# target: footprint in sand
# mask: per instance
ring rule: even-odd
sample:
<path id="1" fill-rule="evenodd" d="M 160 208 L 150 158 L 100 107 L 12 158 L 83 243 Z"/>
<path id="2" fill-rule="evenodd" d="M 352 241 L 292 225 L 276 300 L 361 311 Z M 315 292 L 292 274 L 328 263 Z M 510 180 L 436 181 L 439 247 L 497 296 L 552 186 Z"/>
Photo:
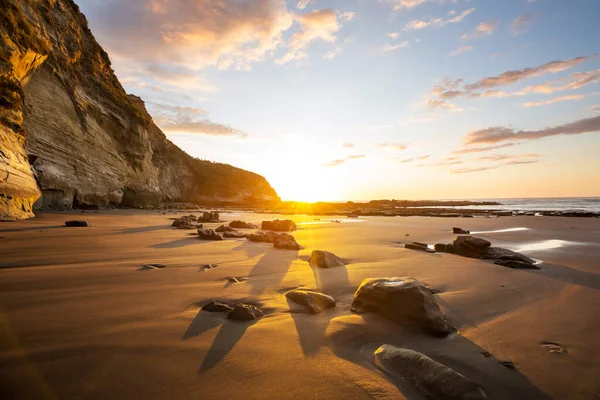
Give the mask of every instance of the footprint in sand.
<path id="1" fill-rule="evenodd" d="M 569 352 L 567 349 L 563 348 L 560 344 L 553 342 L 541 342 L 541 344 L 549 353 L 560 354 L 568 354 Z"/>
<path id="2" fill-rule="evenodd" d="M 213 269 L 218 267 L 218 265 L 212 264 L 205 264 L 207 265 L 200 266 L 198 272 L 202 272 Z"/>

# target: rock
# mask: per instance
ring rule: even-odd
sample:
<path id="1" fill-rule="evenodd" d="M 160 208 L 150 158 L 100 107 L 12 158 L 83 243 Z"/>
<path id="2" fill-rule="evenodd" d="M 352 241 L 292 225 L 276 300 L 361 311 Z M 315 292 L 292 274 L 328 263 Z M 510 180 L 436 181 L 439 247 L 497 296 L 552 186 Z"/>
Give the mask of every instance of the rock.
<path id="1" fill-rule="evenodd" d="M 322 293 L 314 291 L 302 290 L 295 290 L 285 293 L 285 295 L 287 298 L 296 303 L 307 307 L 310 313 L 315 314 L 320 313 L 323 309 L 335 307 L 336 303 L 335 299 L 332 297 Z"/>
<path id="2" fill-rule="evenodd" d="M 197 218 L 193 215 L 188 215 L 175 219 L 173 223 L 172 222 L 172 227 L 179 229 L 196 229 L 204 227 L 202 225 L 198 226 L 197 223 Z"/>
<path id="3" fill-rule="evenodd" d="M 247 278 L 241 277 L 229 277 L 228 279 L 227 277 L 227 282 L 232 283 L 241 283 L 247 280 Z"/>
<path id="4" fill-rule="evenodd" d="M 446 247 L 446 252 L 452 253 L 463 256 L 473 258 L 479 258 L 486 253 L 487 249 L 491 246 L 490 242 L 484 239 L 472 236 L 458 236 L 454 241 L 454 242 Z"/>
<path id="5" fill-rule="evenodd" d="M 425 398 L 433 400 L 485 400 L 489 398 L 481 387 L 463 375 L 443 364 L 439 363 L 423 354 L 409 349 L 396 347 L 386 344 L 377 349 L 374 354 L 376 366 L 395 377 L 406 381 Z"/>
<path id="6" fill-rule="evenodd" d="M 219 217 L 219 213 L 217 212 L 211 211 L 213 212 L 203 212 L 203 216 L 199 217 L 198 222 L 220 222 Z"/>
<path id="7" fill-rule="evenodd" d="M 207 264 L 205 265 L 204 265 L 199 268 L 199 272 L 203 272 L 212 269 L 217 268 L 218 265 L 214 264 Z"/>
<path id="8" fill-rule="evenodd" d="M 311 266 L 321 268 L 328 268 L 341 266 L 345 265 L 343 260 L 334 254 L 326 251 L 314 250 L 311 255 L 308 261 Z"/>
<path id="9" fill-rule="evenodd" d="M 248 240 L 256 242 L 258 242 L 273 243 L 278 234 L 274 232 L 257 232 L 248 236 Z"/>
<path id="10" fill-rule="evenodd" d="M 486 251 L 481 257 L 483 259 L 489 259 L 518 261 L 532 264 L 536 261 L 524 255 L 507 249 L 494 247 L 489 247 Z"/>
<path id="11" fill-rule="evenodd" d="M 539 270 L 540 268 L 535 265 L 534 264 L 522 261 L 510 260 L 495 260 L 494 264 L 514 269 L 534 269 Z"/>
<path id="12" fill-rule="evenodd" d="M 274 239 L 273 243 L 275 248 L 281 249 L 292 250 L 300 250 L 301 248 L 299 244 L 298 244 L 293 236 L 285 233 L 281 233 Z"/>
<path id="13" fill-rule="evenodd" d="M 139 270 L 154 270 L 159 269 L 166 268 L 166 265 L 160 264 L 145 264 L 140 267 Z"/>
<path id="14" fill-rule="evenodd" d="M 296 223 L 291 220 L 276 220 L 272 221 L 262 221 L 262 229 L 264 230 L 282 232 L 289 232 L 297 229 Z"/>
<path id="15" fill-rule="evenodd" d="M 462 228 L 453 227 L 453 233 L 458 234 L 470 234 L 470 231 L 461 229 Z"/>
<path id="16" fill-rule="evenodd" d="M 414 250 L 423 251 L 430 253 L 435 253 L 436 251 L 432 249 L 429 248 L 427 244 L 416 242 L 412 242 L 414 243 L 409 243 L 405 244 L 405 248 Z"/>
<path id="17" fill-rule="evenodd" d="M 233 232 L 224 232 L 223 235 L 224 238 L 241 239 L 246 238 L 250 235 L 241 232 L 235 231 Z"/>
<path id="18" fill-rule="evenodd" d="M 222 225 L 215 229 L 215 231 L 220 233 L 227 232 L 237 232 L 236 230 L 230 227 L 224 226 L 226 225 Z"/>
<path id="19" fill-rule="evenodd" d="M 258 227 L 257 225 L 238 220 L 234 221 L 232 221 L 229 225 L 229 227 L 233 228 L 242 229 L 258 229 Z"/>
<path id="20" fill-rule="evenodd" d="M 354 295 L 354 299 L 351 306 L 351 310 L 358 313 L 375 312 L 386 318 L 402 325 L 419 328 L 435 335 L 446 335 L 450 332 L 450 328 L 431 290 L 420 282 L 412 278 L 374 278 L 364 279 Z"/>
<path id="21" fill-rule="evenodd" d="M 445 244 L 435 244 L 434 246 L 434 250 L 437 252 L 445 252 L 446 250 L 447 245 Z"/>
<path id="22" fill-rule="evenodd" d="M 233 306 L 230 305 L 216 300 L 213 300 L 208 303 L 202 307 L 203 312 L 204 311 L 211 312 L 228 312 L 232 310 L 233 310 Z"/>
<path id="23" fill-rule="evenodd" d="M 201 240 L 206 240 L 219 241 L 224 239 L 217 233 L 214 230 L 205 228 L 206 229 L 198 229 L 198 235 Z"/>
<path id="24" fill-rule="evenodd" d="M 246 304 L 236 304 L 233 308 L 228 315 L 228 319 L 236 321 L 250 321 L 255 320 L 263 316 L 262 311 L 256 307 L 252 305 Z"/>
<path id="25" fill-rule="evenodd" d="M 86 221 L 78 220 L 70 220 L 72 221 L 67 221 L 65 222 L 65 226 L 70 227 L 87 227 L 89 226 L 87 222 Z"/>

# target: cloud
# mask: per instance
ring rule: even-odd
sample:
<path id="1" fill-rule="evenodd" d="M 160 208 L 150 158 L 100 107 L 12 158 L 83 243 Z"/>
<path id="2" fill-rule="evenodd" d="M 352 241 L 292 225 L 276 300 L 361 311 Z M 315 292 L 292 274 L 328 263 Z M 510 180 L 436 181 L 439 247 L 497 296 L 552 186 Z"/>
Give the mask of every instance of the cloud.
<path id="1" fill-rule="evenodd" d="M 594 105 L 590 107 L 590 109 L 591 111 L 600 113 L 600 105 Z"/>
<path id="2" fill-rule="evenodd" d="M 320 165 L 327 167 L 334 167 L 339 166 L 351 160 L 361 159 L 367 157 L 364 155 L 352 155 L 342 159 L 336 159 L 326 163 Z"/>
<path id="3" fill-rule="evenodd" d="M 299 0 L 297 3 L 296 7 L 299 9 L 304 9 L 314 0 Z"/>
<path id="4" fill-rule="evenodd" d="M 393 32 L 391 33 L 387 33 L 387 36 L 391 38 L 392 40 L 396 40 L 399 36 L 399 33 L 397 32 Z"/>
<path id="5" fill-rule="evenodd" d="M 396 10 L 405 9 L 409 9 L 428 2 L 435 1 L 433 0 L 386 0 L 393 5 L 393 9 L 396 11 Z"/>
<path id="6" fill-rule="evenodd" d="M 356 17 L 356 13 L 354 12 L 343 12 L 339 14 L 340 19 L 346 21 L 351 21 Z"/>
<path id="7" fill-rule="evenodd" d="M 470 14 L 474 12 L 475 8 L 470 9 L 466 10 L 452 18 L 432 18 L 426 21 L 420 20 L 414 20 L 410 22 L 403 28 L 405 31 L 410 30 L 417 30 L 426 28 L 432 26 L 442 27 L 448 24 L 459 23 Z"/>
<path id="8" fill-rule="evenodd" d="M 504 154 L 487 156 L 478 157 L 479 160 L 490 160 L 492 161 L 511 160 L 527 158 L 536 158 L 540 157 L 540 154 L 532 153 L 529 154 L 511 155 Z"/>
<path id="9" fill-rule="evenodd" d="M 382 50 L 388 52 L 395 51 L 401 48 L 409 47 L 409 45 L 410 45 L 408 41 L 403 41 L 402 43 L 394 45 L 387 44 L 382 47 Z"/>
<path id="10" fill-rule="evenodd" d="M 466 40 L 470 40 L 491 35 L 498 25 L 498 20 L 490 20 L 492 21 L 483 22 L 478 25 L 473 31 L 472 33 L 466 33 L 461 36 L 461 39 Z"/>
<path id="11" fill-rule="evenodd" d="M 583 119 L 570 123 L 553 127 L 544 128 L 540 130 L 528 131 L 521 130 L 517 131 L 513 129 L 504 127 L 492 127 L 471 132 L 464 136 L 463 140 L 465 144 L 492 144 L 505 141 L 532 140 L 551 136 L 566 135 L 572 135 L 596 132 L 600 132 L 600 115 L 594 117 Z"/>
<path id="12" fill-rule="evenodd" d="M 578 89 L 589 84 L 597 83 L 600 79 L 600 69 L 582 72 L 577 72 L 572 74 L 567 78 L 555 81 L 547 81 L 540 84 L 528 86 L 514 93 L 516 95 L 526 95 L 532 93 L 536 93 L 551 94 L 558 91 L 571 90 Z"/>
<path id="13" fill-rule="evenodd" d="M 500 145 L 483 147 L 467 148 L 466 148 L 455 150 L 451 153 L 458 154 L 463 154 L 476 153 L 490 151 L 503 148 L 510 147 L 517 145 L 519 143 L 508 143 Z"/>
<path id="14" fill-rule="evenodd" d="M 462 111 L 462 108 L 452 103 L 443 100 L 437 99 L 430 99 L 426 101 L 426 105 L 429 107 L 434 108 L 438 108 L 447 109 L 451 111 L 456 111 L 454 112 Z"/>
<path id="15" fill-rule="evenodd" d="M 533 107 L 547 105 L 569 100 L 579 100 L 585 97 L 585 95 L 581 94 L 579 95 L 569 95 L 561 96 L 550 99 L 540 101 L 536 102 L 527 102 L 523 104 L 526 107 Z"/>
<path id="16" fill-rule="evenodd" d="M 400 150 L 404 150 L 408 147 L 404 145 L 396 143 L 382 143 L 377 146 L 379 147 L 391 149 Z"/>
<path id="17" fill-rule="evenodd" d="M 473 47 L 472 46 L 462 45 L 464 46 L 460 46 L 455 50 L 449 53 L 450 56 L 456 56 L 463 53 L 467 52 L 473 49 Z"/>
<path id="18" fill-rule="evenodd" d="M 429 158 L 431 156 L 427 155 L 424 155 L 426 156 L 422 156 L 410 158 L 400 159 L 396 160 L 396 162 L 401 163 L 408 163 L 413 161 L 424 160 Z"/>
<path id="19" fill-rule="evenodd" d="M 347 148 L 355 148 L 356 146 L 355 144 L 350 142 L 347 142 L 343 144 L 342 147 Z"/>
<path id="20" fill-rule="evenodd" d="M 197 108 L 185 106 L 178 106 L 149 102 L 147 104 L 149 113 L 153 116 L 154 122 L 166 133 L 175 133 L 196 134 L 218 136 L 233 136 L 241 138 L 246 138 L 248 134 L 238 129 L 233 128 L 223 124 L 215 123 L 206 118 L 207 111 L 201 108 Z"/>
<path id="21" fill-rule="evenodd" d="M 533 19 L 534 14 L 530 13 L 526 14 L 524 14 L 519 16 L 515 19 L 511 25 L 511 29 L 513 33 L 514 36 L 517 36 L 523 33 L 525 30 L 531 23 Z"/>
<path id="22" fill-rule="evenodd" d="M 342 48 L 339 46 L 336 47 L 336 48 L 326 53 L 323 57 L 326 59 L 332 59 L 342 53 Z"/>
<path id="23" fill-rule="evenodd" d="M 308 57 L 305 49 L 311 41 L 320 40 L 333 43 L 337 40 L 336 33 L 341 29 L 336 13 L 330 9 L 322 9 L 313 11 L 294 17 L 300 26 L 299 30 L 291 36 L 288 42 L 288 51 L 280 58 L 275 61 L 276 64 L 282 65 L 292 61 L 299 61 Z"/>
<path id="24" fill-rule="evenodd" d="M 504 164 L 492 166 L 476 167 L 456 169 L 451 171 L 452 174 L 458 174 L 467 173 L 478 172 L 496 169 L 500 168 L 504 166 L 515 165 L 527 164 L 531 164 L 539 162 L 538 160 L 519 160 L 515 161 L 510 161 Z"/>

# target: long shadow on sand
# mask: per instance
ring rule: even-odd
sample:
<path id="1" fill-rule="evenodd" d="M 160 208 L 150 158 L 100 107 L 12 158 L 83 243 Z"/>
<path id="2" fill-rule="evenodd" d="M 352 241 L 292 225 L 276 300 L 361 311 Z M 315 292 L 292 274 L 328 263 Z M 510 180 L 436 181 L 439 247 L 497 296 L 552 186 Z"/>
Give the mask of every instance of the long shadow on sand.
<path id="1" fill-rule="evenodd" d="M 268 286 L 277 286 L 287 273 L 290 266 L 298 257 L 298 251 L 276 249 L 270 247 L 252 268 L 249 274 L 247 283 L 251 286 L 251 294 L 256 295 L 263 293 Z"/>
<path id="2" fill-rule="evenodd" d="M 340 322 L 335 331 L 328 336 L 328 347 L 339 357 L 372 370 L 376 368 L 373 362 L 373 353 L 381 344 L 390 344 L 398 347 L 412 349 L 454 369 L 483 387 L 491 398 L 498 400 L 524 399 L 533 400 L 550 400 L 548 396 L 533 384 L 521 373 L 516 369 L 510 369 L 500 364 L 499 360 L 490 355 L 483 349 L 459 334 L 452 334 L 446 338 L 437 338 L 418 332 L 407 330 L 374 314 L 361 314 L 357 319 Z M 399 371 L 394 376 L 386 374 L 388 380 L 397 386 L 407 396 L 415 392 L 413 388 L 407 387 L 403 380 L 396 378 L 401 375 Z"/>
<path id="3" fill-rule="evenodd" d="M 42 230 L 58 229 L 62 229 L 67 228 L 66 226 L 62 225 L 58 226 L 46 226 L 24 227 L 20 228 L 4 229 L 0 229 L 0 233 L 17 232 L 37 231 Z"/>
<path id="4" fill-rule="evenodd" d="M 522 270 L 524 271 L 537 274 L 567 283 L 586 287 L 597 290 L 600 290 L 600 275 L 584 271 L 574 269 L 566 266 L 549 263 L 542 263 L 540 266 L 542 270 Z"/>
<path id="5" fill-rule="evenodd" d="M 197 237 L 190 237 L 182 239 L 179 239 L 169 242 L 162 243 L 149 246 L 149 248 L 162 249 L 168 249 L 179 248 L 192 245 L 205 244 L 210 243 L 214 243 L 214 241 L 201 240 Z"/>
<path id="6" fill-rule="evenodd" d="M 299 339 L 304 355 L 315 355 L 325 343 L 325 334 L 331 320 L 339 314 L 337 307 L 332 309 L 327 309 L 316 315 L 312 315 L 305 313 L 292 311 L 291 314 Z M 316 288 L 316 290 L 336 298 L 354 290 L 349 283 L 348 272 L 346 266 L 330 268 L 320 268 L 309 266 L 313 271 Z M 297 307 L 294 303 L 288 300 L 291 309 Z"/>
<path id="7" fill-rule="evenodd" d="M 261 243 L 257 243 L 246 240 L 236 247 L 231 250 L 237 251 L 241 251 L 245 252 L 248 258 L 253 258 L 258 256 L 264 254 L 272 248 L 271 244 Z"/>
<path id="8" fill-rule="evenodd" d="M 124 229 L 114 232 L 114 234 L 131 234 L 149 232 L 160 230 L 168 229 L 172 229 L 171 226 L 162 224 L 164 225 L 147 226 L 143 227 L 133 228 Z"/>

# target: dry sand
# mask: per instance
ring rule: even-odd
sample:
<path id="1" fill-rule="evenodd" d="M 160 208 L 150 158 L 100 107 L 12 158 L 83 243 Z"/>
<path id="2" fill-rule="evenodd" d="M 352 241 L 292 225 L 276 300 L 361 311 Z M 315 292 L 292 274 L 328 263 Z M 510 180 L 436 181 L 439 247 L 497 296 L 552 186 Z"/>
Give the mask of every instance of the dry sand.
<path id="1" fill-rule="evenodd" d="M 457 219 L 365 217 L 363 222 L 329 223 L 327 217 L 292 217 L 302 223 L 294 234 L 304 251 L 274 250 L 271 245 L 238 240 L 205 243 L 190 235 L 193 231 L 170 229 L 172 213 L 115 211 L 101 214 L 42 214 L 32 220 L 0 224 L 0 385 L 1 399 L 126 399 L 288 399 L 391 399 L 416 398 L 370 364 L 372 351 L 380 344 L 387 343 L 414 349 L 452 367 L 483 386 L 493 399 L 595 399 L 600 392 L 600 219 L 521 217 Z M 409 332 L 373 314 L 354 315 L 348 310 L 354 292 L 364 277 L 411 276 L 440 291 L 436 298 L 460 333 L 441 339 Z M 478 232 L 528 227 L 519 231 L 477 233 L 497 246 L 510 248 L 542 261 L 540 271 L 514 270 L 449 254 L 430 254 L 404 249 L 403 241 L 452 242 L 452 225 Z M 253 324 L 230 322 L 221 315 L 199 311 L 200 303 L 210 299 L 242 299 L 260 304 L 267 315 Z M 336 298 L 339 305 L 318 315 L 305 314 L 300 307 L 288 303 L 282 293 L 296 287 L 316 288 Z M 312 269 L 306 261 L 314 249 L 329 250 L 350 262 L 345 268 Z M 255 223 L 280 216 L 253 214 L 222 214 L 222 220 L 240 219 Z M 90 228 L 63 228 L 67 219 L 86 219 Z M 140 272 L 139 266 L 150 263 L 166 264 L 167 268 Z M 240 284 L 226 282 L 229 276 L 249 278 Z M 200 273 L 200 265 L 217 264 L 217 268 Z M 512 361 L 517 369 L 504 368 L 498 361 Z"/>

